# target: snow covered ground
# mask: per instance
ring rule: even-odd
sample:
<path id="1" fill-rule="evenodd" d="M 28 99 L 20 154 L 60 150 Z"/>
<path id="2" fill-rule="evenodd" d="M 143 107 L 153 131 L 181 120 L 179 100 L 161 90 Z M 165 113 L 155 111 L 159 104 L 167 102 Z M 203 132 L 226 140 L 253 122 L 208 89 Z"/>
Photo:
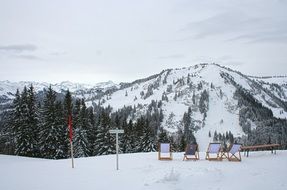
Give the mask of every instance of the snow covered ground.
<path id="1" fill-rule="evenodd" d="M 183 153 L 173 153 L 173 161 L 161 161 L 157 160 L 157 153 L 147 153 L 125 154 L 120 154 L 120 170 L 115 170 L 115 155 L 75 159 L 75 168 L 72 170 L 70 160 L 50 160 L 0 155 L 0 169 L 1 173 L 0 182 L 0 190 L 77 190 L 81 189 L 86 190 L 102 190 L 125 189 L 158 190 L 162 189 L 183 190 L 187 189 L 194 190 L 227 190 L 254 189 L 267 190 L 271 189 L 282 190 L 287 190 L 287 151 L 278 151 L 275 156 L 268 151 L 266 152 L 252 152 L 248 158 L 244 157 L 242 162 L 230 162 L 226 160 L 220 162 L 204 160 L 204 153 L 201 153 L 201 160 L 197 161 L 182 161 Z"/>

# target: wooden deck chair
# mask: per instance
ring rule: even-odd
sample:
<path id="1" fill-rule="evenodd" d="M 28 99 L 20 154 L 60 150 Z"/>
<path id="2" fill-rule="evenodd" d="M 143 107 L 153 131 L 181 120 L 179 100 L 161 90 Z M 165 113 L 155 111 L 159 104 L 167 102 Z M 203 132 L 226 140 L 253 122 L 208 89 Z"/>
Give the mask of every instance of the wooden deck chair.
<path id="1" fill-rule="evenodd" d="M 208 150 L 207 148 L 206 155 L 206 160 L 214 160 L 221 161 L 222 159 L 220 155 L 221 148 L 221 144 L 219 143 L 209 143 Z M 216 157 L 211 157 L 210 154 L 216 154 Z"/>
<path id="2" fill-rule="evenodd" d="M 196 144 L 188 144 L 185 150 L 183 161 L 186 160 L 199 160 L 199 158 L 198 145 Z"/>
<path id="3" fill-rule="evenodd" d="M 160 143 L 159 146 L 158 159 L 161 160 L 172 160 L 172 155 L 170 143 Z"/>
<path id="4" fill-rule="evenodd" d="M 228 151 L 230 147 L 226 147 L 228 146 L 226 144 L 222 144 L 221 149 L 220 157 L 223 159 L 228 159 Z"/>
<path id="5" fill-rule="evenodd" d="M 227 154 L 228 154 L 228 160 L 231 161 L 239 161 L 240 163 L 241 159 L 241 155 L 240 152 L 241 144 L 233 144 Z M 235 155 L 237 154 L 238 156 Z"/>

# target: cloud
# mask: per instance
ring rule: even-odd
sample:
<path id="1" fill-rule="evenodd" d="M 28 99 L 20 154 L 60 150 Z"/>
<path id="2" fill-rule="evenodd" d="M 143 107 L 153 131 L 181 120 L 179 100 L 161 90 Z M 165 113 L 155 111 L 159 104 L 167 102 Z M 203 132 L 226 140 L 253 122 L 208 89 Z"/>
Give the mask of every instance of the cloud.
<path id="1" fill-rule="evenodd" d="M 191 38 L 196 39 L 201 39 L 211 37 L 223 37 L 227 41 L 239 41 L 249 43 L 269 42 L 273 42 L 277 43 L 280 42 L 287 43 L 287 19 L 284 17 L 279 18 L 256 15 L 258 16 L 250 16 L 240 11 L 231 12 L 227 12 L 221 13 L 200 21 L 188 23 L 185 27 L 180 30 L 181 32 L 185 32 L 192 36 Z"/>
<path id="2" fill-rule="evenodd" d="M 62 56 L 67 54 L 68 53 L 64 51 L 61 51 L 57 52 L 51 52 L 50 55 L 55 56 Z"/>
<path id="3" fill-rule="evenodd" d="M 190 31 L 194 33 L 194 38 L 204 38 L 212 36 L 226 34 L 236 32 L 245 32 L 256 29 L 256 23 L 258 26 L 258 23 L 262 22 L 262 18 L 253 18 L 249 17 L 243 13 L 238 11 L 236 12 L 227 12 L 215 15 L 209 18 L 196 22 L 189 23 L 185 28 L 182 29 L 185 31 Z"/>
<path id="4" fill-rule="evenodd" d="M 19 59 L 34 60 L 43 60 L 43 59 L 37 56 L 31 55 L 16 55 L 12 57 Z"/>
<path id="5" fill-rule="evenodd" d="M 38 48 L 36 45 L 30 44 L 17 44 L 15 45 L 10 45 L 0 46 L 0 56 L 3 57 L 15 59 L 36 60 L 43 60 L 42 58 L 36 55 Z"/>
<path id="6" fill-rule="evenodd" d="M 223 65 L 230 66 L 239 66 L 244 65 L 244 63 L 240 61 L 229 61 L 225 63 L 223 63 Z"/>
<path id="7" fill-rule="evenodd" d="M 230 66 L 239 66 L 244 64 L 244 63 L 238 60 L 237 60 L 233 57 L 229 55 L 225 55 L 218 57 L 202 56 L 198 56 L 193 58 L 192 62 L 209 63 L 217 63 L 221 65 Z"/>
<path id="8" fill-rule="evenodd" d="M 27 51 L 34 51 L 38 49 L 37 46 L 36 46 L 32 44 L 18 44 L 16 45 L 12 45 L 0 46 L 0 51 L 13 52 L 17 53 L 21 53 Z"/>
<path id="9" fill-rule="evenodd" d="M 183 54 L 172 54 L 174 55 L 160 56 L 156 58 L 158 59 L 181 59 L 185 57 L 185 55 Z"/>
<path id="10" fill-rule="evenodd" d="M 98 56 L 101 56 L 103 53 L 103 51 L 101 50 L 96 50 L 95 54 Z"/>
<path id="11" fill-rule="evenodd" d="M 268 31 L 270 32 L 265 31 L 264 33 L 258 34 L 257 34 L 239 35 L 239 36 L 226 40 L 230 42 L 235 41 L 244 41 L 247 43 L 262 43 L 266 42 L 277 43 L 281 43 L 286 44 L 287 40 L 287 28 L 281 31 L 275 30 Z"/>

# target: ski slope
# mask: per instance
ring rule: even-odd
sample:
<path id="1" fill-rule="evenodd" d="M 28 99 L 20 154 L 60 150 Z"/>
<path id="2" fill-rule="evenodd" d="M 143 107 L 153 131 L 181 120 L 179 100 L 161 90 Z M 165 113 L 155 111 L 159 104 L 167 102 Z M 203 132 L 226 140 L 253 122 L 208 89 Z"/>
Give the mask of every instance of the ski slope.
<path id="1" fill-rule="evenodd" d="M 173 153 L 173 161 L 158 161 L 156 152 L 150 153 L 120 154 L 120 170 L 115 170 L 115 155 L 102 156 L 86 158 L 75 159 L 75 168 L 71 169 L 71 162 L 69 159 L 61 160 L 50 160 L 12 156 L 0 155 L 0 167 L 1 171 L 0 184 L 0 190 L 77 190 L 81 189 L 86 190 L 112 190 L 116 189 L 137 190 L 182 190 L 186 189 L 199 190 L 233 190 L 250 189 L 271 190 L 269 189 L 283 190 L 287 190 L 287 151 L 277 151 L 276 155 L 271 154 L 268 150 L 268 152 L 252 152 L 248 158 L 243 157 L 242 162 L 230 162 L 226 160 L 220 162 L 204 160 L 204 153 L 200 154 L 202 160 L 196 161 L 182 161 L 183 153 Z"/>

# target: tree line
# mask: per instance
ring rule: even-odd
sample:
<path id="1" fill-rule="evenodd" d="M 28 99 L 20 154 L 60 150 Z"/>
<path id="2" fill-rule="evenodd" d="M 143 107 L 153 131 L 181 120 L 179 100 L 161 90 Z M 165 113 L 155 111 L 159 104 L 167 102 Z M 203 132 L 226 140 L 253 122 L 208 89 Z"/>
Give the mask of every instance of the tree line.
<path id="1" fill-rule="evenodd" d="M 60 97 L 51 87 L 45 90 L 43 98 L 38 98 L 32 85 L 29 88 L 25 87 L 21 92 L 17 90 L 12 106 L 5 115 L 5 125 L 0 136 L 0 152 L 6 154 L 53 159 L 59 159 L 68 158 L 70 154 L 68 128 L 68 116 L 72 116 L 74 154 L 75 157 L 82 157 L 111 154 L 115 153 L 115 137 L 109 133 L 109 130 L 117 128 L 124 130 L 124 134 L 120 135 L 120 151 L 124 153 L 147 152 L 156 151 L 158 142 L 172 142 L 174 150 L 182 150 L 184 149 L 180 141 L 170 135 L 160 126 L 163 119 L 162 103 L 152 100 L 148 106 L 145 114 L 139 115 L 136 114 L 136 107 L 128 106 L 113 112 L 110 106 L 104 108 L 100 105 L 94 104 L 92 108 L 86 106 L 84 99 L 74 99 L 69 91 L 65 93 L 64 97 Z M 184 133 L 182 137 L 190 138 Z"/>
<path id="2" fill-rule="evenodd" d="M 196 143 L 195 132 L 204 126 L 204 122 L 207 115 L 209 103 L 209 95 L 207 91 L 203 90 L 199 99 L 198 108 L 203 117 L 203 121 L 196 121 L 192 116 L 194 111 L 191 107 L 184 113 L 180 123 L 175 124 L 170 122 L 173 127 L 177 127 L 177 132 L 171 134 L 161 127 L 164 117 L 162 107 L 164 99 L 158 101 L 152 100 L 149 105 L 126 106 L 118 110 L 113 110 L 110 106 L 106 107 L 101 106 L 100 99 L 98 104 L 93 103 L 93 106 L 87 107 L 84 99 L 73 98 L 69 91 L 64 92 L 64 95 L 57 93 L 50 87 L 42 92 L 36 94 L 32 85 L 31 86 L 15 93 L 15 98 L 10 108 L 0 114 L 0 153 L 6 154 L 54 159 L 68 158 L 70 155 L 68 131 L 68 116 L 72 115 L 74 154 L 75 157 L 82 157 L 111 154 L 115 153 L 115 140 L 113 135 L 110 135 L 109 130 L 117 128 L 124 130 L 124 134 L 120 135 L 120 152 L 125 153 L 148 152 L 158 150 L 158 142 L 170 142 L 172 146 L 173 151 L 184 151 L 187 143 Z M 286 119 L 279 119 L 274 117 L 272 111 L 264 106 L 259 102 L 249 93 L 239 86 L 236 85 L 237 89 L 233 97 L 238 101 L 239 115 L 239 123 L 246 135 L 241 138 L 234 138 L 230 132 L 223 134 L 213 132 L 213 141 L 232 142 L 236 140 L 246 145 L 273 143 L 283 144 L 282 148 L 287 148 L 287 126 Z M 190 98 L 194 101 L 194 95 Z M 211 137 L 211 131 L 207 136 Z M 171 122 L 173 116 L 170 115 Z"/>

